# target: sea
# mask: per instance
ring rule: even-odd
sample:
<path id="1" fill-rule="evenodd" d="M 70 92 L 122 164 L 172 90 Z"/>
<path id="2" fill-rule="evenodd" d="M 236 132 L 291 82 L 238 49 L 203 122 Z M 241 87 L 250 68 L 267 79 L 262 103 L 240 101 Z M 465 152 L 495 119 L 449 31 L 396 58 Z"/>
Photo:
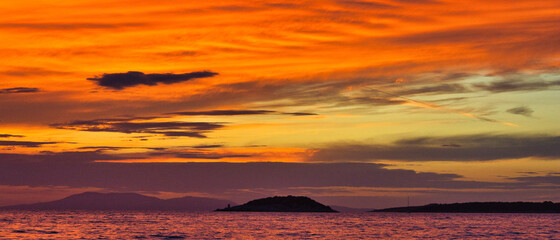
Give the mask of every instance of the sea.
<path id="1" fill-rule="evenodd" d="M 0 211 L 0 239 L 560 239 L 560 214 L 446 213 L 275 213 L 231 212 L 115 211 L 9 211 Z"/>

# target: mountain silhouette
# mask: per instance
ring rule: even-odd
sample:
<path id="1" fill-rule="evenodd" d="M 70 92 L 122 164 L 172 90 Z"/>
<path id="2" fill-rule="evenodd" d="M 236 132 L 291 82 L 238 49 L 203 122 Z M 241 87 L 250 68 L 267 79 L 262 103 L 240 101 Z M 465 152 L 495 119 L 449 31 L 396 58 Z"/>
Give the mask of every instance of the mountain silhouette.
<path id="1" fill-rule="evenodd" d="M 375 210 L 370 212 L 449 212 L 472 213 L 560 213 L 560 203 L 555 203 L 548 201 L 543 202 L 472 202 L 464 203 L 442 204 L 430 204 L 422 206 L 400 207 Z"/>
<path id="2" fill-rule="evenodd" d="M 220 209 L 215 210 L 218 211 L 238 211 L 261 212 L 338 212 L 329 207 L 317 202 L 307 197 L 301 196 L 287 196 L 283 197 L 279 196 L 274 196 L 276 197 L 271 197 L 253 200 L 242 205 Z"/>
<path id="3" fill-rule="evenodd" d="M 134 193 L 109 193 L 85 192 L 78 194 L 72 195 L 56 201 L 0 207 L 0 209 L 44 210 L 168 210 L 191 211 L 210 211 L 220 207 L 236 204 L 231 201 L 218 199 L 197 197 L 187 197 L 168 199 L 166 200 Z"/>

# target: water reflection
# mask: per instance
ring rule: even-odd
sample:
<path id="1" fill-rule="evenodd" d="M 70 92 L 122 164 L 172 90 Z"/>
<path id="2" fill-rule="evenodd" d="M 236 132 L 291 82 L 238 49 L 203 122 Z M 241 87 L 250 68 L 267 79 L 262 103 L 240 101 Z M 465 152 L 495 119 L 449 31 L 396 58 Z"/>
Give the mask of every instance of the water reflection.
<path id="1" fill-rule="evenodd" d="M 309 239 L 364 239 L 375 238 L 398 239 L 431 238 L 443 239 L 464 238 L 551 239 L 560 237 L 560 214 L 475 214 L 453 213 L 337 213 L 254 213 L 232 212 L 176 212 L 62 211 L 0 211 L 0 235 L 4 239 L 131 239 Z"/>

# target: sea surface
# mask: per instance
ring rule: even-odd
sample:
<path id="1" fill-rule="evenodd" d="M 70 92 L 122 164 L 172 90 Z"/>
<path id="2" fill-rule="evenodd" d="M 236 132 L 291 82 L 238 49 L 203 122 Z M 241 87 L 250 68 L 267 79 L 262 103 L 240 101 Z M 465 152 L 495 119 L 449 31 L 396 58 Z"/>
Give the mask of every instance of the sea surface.
<path id="1" fill-rule="evenodd" d="M 139 211 L 0 211 L 0 239 L 560 239 L 560 214 L 496 214 L 450 213 L 257 213 L 235 212 L 161 212 Z"/>

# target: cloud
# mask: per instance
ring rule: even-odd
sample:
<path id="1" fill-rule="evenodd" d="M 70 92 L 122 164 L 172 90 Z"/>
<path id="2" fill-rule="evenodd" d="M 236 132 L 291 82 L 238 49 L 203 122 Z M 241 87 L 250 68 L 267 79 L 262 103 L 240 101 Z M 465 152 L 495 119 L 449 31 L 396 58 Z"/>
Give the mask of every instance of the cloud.
<path id="1" fill-rule="evenodd" d="M 319 115 L 315 113 L 303 112 L 290 112 L 286 113 L 283 113 L 287 115 L 298 116 L 306 116 Z"/>
<path id="2" fill-rule="evenodd" d="M 263 83 L 255 81 L 243 83 L 219 84 L 214 87 L 203 90 L 199 93 L 186 95 L 179 99 L 153 99 L 149 97 L 130 99 L 108 99 L 100 93 L 89 101 L 70 101 L 66 99 L 75 95 L 66 95 L 60 92 L 46 92 L 42 94 L 33 94 L 32 98 L 25 94 L 0 94 L 0 114 L 2 118 L 2 123 L 29 123 L 38 124 L 59 123 L 69 121 L 68 116 L 73 116 L 74 119 L 90 119 L 128 114 L 133 115 L 139 114 L 144 115 L 152 114 L 157 115 L 168 112 L 191 112 L 202 109 L 219 109 L 228 106 L 248 105 L 257 102 L 263 102 L 265 106 L 255 106 L 256 110 L 263 107 L 265 111 L 276 109 L 266 109 L 267 106 L 279 104 L 267 102 L 273 100 L 285 100 L 278 103 L 293 106 L 309 106 L 321 102 L 331 104 L 335 104 L 341 101 L 349 103 L 350 98 L 339 95 L 343 87 L 325 87 L 325 94 L 321 94 L 322 88 L 313 88 L 316 83 L 291 83 L 287 84 L 270 81 Z M 305 88 L 306 84 L 312 87 Z M 331 89 L 336 92 L 331 93 Z M 306 93 L 298 91 L 308 91 Z"/>
<path id="3" fill-rule="evenodd" d="M 65 30 L 88 29 L 104 29 L 111 28 L 130 27 L 141 26 L 146 24 L 138 23 L 130 23 L 114 24 L 92 23 L 1 23 L 0 28 L 9 29 L 18 28 L 22 28 L 36 30 Z"/>
<path id="4" fill-rule="evenodd" d="M 210 111 L 192 111 L 176 112 L 168 113 L 166 114 L 173 115 L 198 116 L 228 116 L 251 115 L 256 115 L 277 114 L 282 114 L 296 116 L 301 116 L 318 115 L 315 113 L 301 112 L 297 112 L 283 113 L 275 111 L 269 110 L 212 110 Z"/>
<path id="5" fill-rule="evenodd" d="M 173 157 L 187 159 L 214 159 L 235 158 L 246 158 L 251 157 L 254 155 L 246 154 L 240 154 L 220 153 L 203 151 L 187 150 L 185 151 L 169 151 L 155 152 L 148 154 L 152 156 L 172 155 Z"/>
<path id="6" fill-rule="evenodd" d="M 239 83 L 221 84 L 194 93 L 186 93 L 185 97 L 170 99 L 137 98 L 133 99 L 109 99 L 97 98 L 90 101 L 67 101 L 63 99 L 71 96 L 61 96 L 61 93 L 55 93 L 35 94 L 33 99 L 24 94 L 4 95 L 5 97 L 0 105 L 0 115 L 4 115 L 3 122 L 18 122 L 49 123 L 67 121 L 66 116 L 72 115 L 76 119 L 89 119 L 101 116 L 113 116 L 119 114 L 158 114 L 168 112 L 190 112 L 201 109 L 220 109 L 226 106 L 237 106 L 242 105 L 266 111 L 275 110 L 279 107 L 302 106 L 307 107 L 322 104 L 322 109 L 352 106 L 386 106 L 406 104 L 406 100 L 397 98 L 391 95 L 379 94 L 375 95 L 370 92 L 358 90 L 367 86 L 381 89 L 385 89 L 384 81 L 390 78 L 392 83 L 395 78 L 390 74 L 384 75 L 381 71 L 386 70 L 390 72 L 409 71 L 406 67 L 416 63 L 406 63 L 393 68 L 367 69 L 380 77 L 354 78 L 341 79 L 333 77 L 322 81 L 315 79 L 303 82 L 291 81 L 283 81 L 279 79 L 267 79 L 267 81 L 252 81 Z M 347 94 L 350 88 L 357 89 Z M 412 75 L 403 77 L 410 80 Z M 426 82 L 426 78 L 419 81 Z M 102 94 L 98 94 L 100 98 Z"/>
<path id="7" fill-rule="evenodd" d="M 537 184 L 553 184 L 557 186 L 560 186 L 560 176 L 558 176 L 551 174 L 544 176 L 521 177 L 511 178 L 510 179 L 519 181 L 523 182 L 527 182 Z"/>
<path id="8" fill-rule="evenodd" d="M 512 108 L 507 110 L 508 114 L 509 113 L 526 116 L 527 117 L 532 117 L 532 114 L 534 111 L 528 107 L 522 106 L 520 107 Z"/>
<path id="9" fill-rule="evenodd" d="M 381 93 L 398 98 L 405 100 L 406 103 L 410 103 L 422 108 L 435 109 L 445 111 L 462 115 L 468 117 L 473 118 L 484 121 L 489 122 L 502 124 L 508 126 L 519 126 L 515 124 L 494 119 L 486 117 L 480 116 L 467 112 L 443 106 L 429 102 L 425 101 L 421 101 L 388 92 L 370 88 L 366 89 L 371 92 L 376 92 Z"/>
<path id="10" fill-rule="evenodd" d="M 386 169 L 384 164 L 364 163 L 273 163 L 269 162 L 235 163 L 215 162 L 193 163 L 143 163 L 91 162 L 103 158 L 111 159 L 116 157 L 96 152 L 77 152 L 35 156 L 31 155 L 7 156 L 0 154 L 0 185 L 57 186 L 82 187 L 94 187 L 124 191 L 203 192 L 207 193 L 244 192 L 257 189 L 266 190 L 293 188 L 340 188 L 344 187 L 357 188 L 393 188 L 394 192 L 403 187 L 405 192 L 416 191 L 423 191 L 422 188 L 434 188 L 441 192 L 450 191 L 480 189 L 502 190 L 520 187 L 536 187 L 542 182 L 538 179 L 508 183 L 470 181 L 462 180 L 460 175 L 396 169 Z M 547 179 L 543 181 L 558 181 Z"/>
<path id="11" fill-rule="evenodd" d="M 45 187 L 62 186 L 69 188 L 97 188 L 112 191 L 149 191 L 183 193 L 194 192 L 224 197 L 230 196 L 247 200 L 265 195 L 284 194 L 297 194 L 323 197 L 318 199 L 344 198 L 350 202 L 365 196 L 369 206 L 377 205 L 376 201 L 394 205 L 396 200 L 406 202 L 406 196 L 411 196 L 411 200 L 415 202 L 453 201 L 460 198 L 475 201 L 492 197 L 497 200 L 525 198 L 543 193 L 557 192 L 557 186 L 542 185 L 542 181 L 549 182 L 558 182 L 552 178 L 541 179 L 535 178 L 503 183 L 495 182 L 466 181 L 461 179 L 461 175 L 424 172 L 398 169 L 386 169 L 384 164 L 362 163 L 234 163 L 215 162 L 211 163 L 112 163 L 92 161 L 120 159 L 120 157 L 104 154 L 98 151 L 78 152 L 44 153 L 35 155 L 17 154 L 0 154 L 0 185 L 13 186 Z"/>
<path id="12" fill-rule="evenodd" d="M 324 148 L 319 148 L 309 160 L 321 162 L 344 162 L 348 161 L 357 162 L 370 162 L 378 160 L 421 161 L 486 161 L 504 159 L 513 159 L 530 157 L 547 158 L 551 159 L 560 157 L 560 136 L 532 135 L 527 136 L 505 135 L 494 135 L 473 135 L 446 137 L 430 137 L 403 139 L 388 145 L 372 144 L 350 144 L 346 143 L 332 144 Z"/>
<path id="13" fill-rule="evenodd" d="M 102 152 L 98 150 L 96 151 L 75 151 L 59 152 L 43 151 L 38 154 L 29 154 L 7 153 L 0 153 L 0 167 L 14 165 L 29 166 L 37 164 L 39 165 L 44 164 L 48 165 L 51 164 L 73 165 L 77 164 L 90 163 L 97 160 L 119 160 L 124 159 L 121 157 L 102 153 Z"/>
<path id="14" fill-rule="evenodd" d="M 560 51 L 560 47 L 557 43 L 560 39 L 557 33 L 560 29 L 559 17 L 550 15 L 535 15 L 535 17 L 525 21 L 515 18 L 510 18 L 499 23 L 492 21 L 480 24 L 473 24 L 464 27 L 460 26 L 449 27 L 432 31 L 408 33 L 398 36 L 390 36 L 383 38 L 374 37 L 370 39 L 359 40 L 365 46 L 375 43 L 383 46 L 388 45 L 392 47 L 401 46 L 415 52 L 414 48 L 442 50 L 442 57 L 447 58 L 447 63 L 441 63 L 447 66 L 467 66 L 466 62 L 478 65 L 485 69 L 491 69 L 501 72 L 515 72 L 521 69 L 557 69 L 554 59 Z M 456 50 L 451 52 L 444 49 L 451 46 Z M 456 55 L 457 48 L 462 50 L 462 55 Z M 484 56 L 480 56 L 475 53 L 485 51 Z M 433 23 L 440 20 L 436 16 Z M 469 16 L 460 14 L 464 17 Z"/>
<path id="15" fill-rule="evenodd" d="M 0 71 L 0 75 L 2 75 L 12 77 L 20 77 L 41 76 L 54 76 L 65 75 L 70 74 L 70 72 L 66 72 L 49 69 L 36 67 L 13 67 L 8 70 L 2 71 Z"/>
<path id="16" fill-rule="evenodd" d="M 15 137 L 24 137 L 23 135 L 19 135 L 7 134 L 0 134 L 0 138 L 4 138 Z"/>
<path id="17" fill-rule="evenodd" d="M 34 93 L 39 92 L 39 89 L 37 88 L 19 87 L 15 87 L 17 88 L 8 88 L 0 89 L 0 94 L 6 94 L 23 93 Z"/>
<path id="18" fill-rule="evenodd" d="M 503 22 L 499 24 L 494 23 L 473 25 L 451 29 L 447 29 L 409 34 L 393 37 L 388 37 L 386 40 L 396 43 L 411 45 L 441 44 L 452 43 L 467 43 L 474 44 L 473 46 L 477 48 L 485 48 L 497 45 L 499 43 L 506 45 L 508 49 L 513 46 L 526 47 L 536 41 L 542 41 L 542 43 L 552 43 L 558 39 L 554 32 L 558 30 L 558 18 L 542 18 L 525 21 L 515 21 Z M 516 42 L 512 40 L 510 44 L 501 42 L 505 39 L 517 38 Z M 546 45 L 551 51 L 555 52 L 558 50 L 557 46 Z"/>
<path id="19" fill-rule="evenodd" d="M 192 146 L 192 148 L 218 148 L 223 147 L 223 145 L 217 144 L 214 144 L 210 145 L 200 145 Z"/>
<path id="20" fill-rule="evenodd" d="M 149 133 L 162 134 L 166 136 L 173 137 L 185 137 L 202 138 L 206 138 L 207 136 L 199 132 L 191 131 L 150 131 L 152 132 L 147 132 Z"/>
<path id="21" fill-rule="evenodd" d="M 193 56 L 201 54 L 195 51 L 188 51 L 184 50 L 186 51 L 176 51 L 164 52 L 158 53 L 158 55 L 166 57 L 178 57 Z"/>
<path id="22" fill-rule="evenodd" d="M 51 159 L 33 163 L 32 161 L 0 161 L 0 184 L 13 185 L 45 186 L 50 185 L 64 185 L 74 187 L 83 187 L 88 186 L 115 189 L 182 192 L 187 191 L 213 192 L 237 189 L 303 187 L 344 186 L 412 187 L 457 187 L 486 186 L 490 184 L 471 182 L 456 181 L 460 176 L 453 174 L 419 173 L 409 170 L 394 170 L 384 169 L 381 164 L 357 163 L 310 164 L 296 163 L 222 163 L 108 163 L 84 161 L 78 153 L 74 153 L 76 159 L 72 162 L 65 154 L 53 155 Z M 96 152 L 90 152 L 81 154 L 90 160 L 108 157 Z M 0 154 L 0 159 L 7 157 Z M 31 156 L 19 156 L 23 158 Z"/>
<path id="23" fill-rule="evenodd" d="M 87 78 L 87 80 L 95 81 L 97 85 L 117 90 L 121 90 L 125 88 L 140 85 L 154 86 L 160 83 L 169 84 L 177 83 L 187 81 L 192 79 L 212 77 L 218 75 L 218 73 L 207 71 L 195 72 L 179 74 L 167 73 L 160 74 L 156 73 L 150 74 L 145 74 L 141 72 L 131 71 L 125 73 L 105 73 L 102 75 L 91 78 Z"/>
<path id="24" fill-rule="evenodd" d="M 31 147 L 39 147 L 46 144 L 56 144 L 59 142 L 44 142 L 26 141 L 0 141 L 0 146 L 12 146 Z"/>
<path id="25" fill-rule="evenodd" d="M 87 146 L 83 147 L 76 148 L 78 149 L 87 150 L 91 149 L 98 150 L 114 150 L 127 149 L 130 147 L 124 147 L 106 146 Z"/>
<path id="26" fill-rule="evenodd" d="M 523 91 L 533 91 L 546 90 L 555 87 L 560 86 L 560 81 L 556 80 L 557 81 L 546 81 L 537 79 L 533 79 L 525 81 L 518 79 L 505 79 L 501 80 L 488 83 L 481 83 L 473 84 L 473 86 L 481 90 L 498 93 L 502 92 Z"/>
<path id="27" fill-rule="evenodd" d="M 218 129 L 223 127 L 224 125 L 220 123 L 200 122 L 178 122 L 174 121 L 164 122 L 131 122 L 138 119 L 152 119 L 149 117 L 147 118 L 100 119 L 92 120 L 76 121 L 65 123 L 60 123 L 50 124 L 51 127 L 62 129 L 66 129 L 80 131 L 105 132 L 136 133 L 148 133 L 169 136 L 180 136 L 200 138 L 205 138 L 207 137 L 203 134 L 209 131 Z"/>
<path id="28" fill-rule="evenodd" d="M 471 91 L 464 86 L 465 85 L 459 84 L 434 84 L 434 85 L 419 87 L 420 88 L 416 88 L 401 90 L 396 92 L 397 95 L 406 95 L 427 94 L 439 94 L 462 93 L 469 92 Z"/>
<path id="29" fill-rule="evenodd" d="M 350 0 L 338 0 L 337 3 L 344 6 L 352 7 L 362 9 L 371 9 L 375 10 L 380 9 L 394 9 L 399 7 L 392 5 L 384 3 L 368 1 Z"/>
<path id="30" fill-rule="evenodd" d="M 207 103 L 209 98 L 213 98 L 222 104 L 227 102 L 236 101 L 243 103 L 274 101 L 279 103 L 263 104 L 264 107 L 305 106 L 314 105 L 318 103 L 328 104 L 334 107 L 353 105 L 353 104 L 378 106 L 385 105 L 396 105 L 405 103 L 405 100 L 392 99 L 393 96 L 384 97 L 380 96 L 371 96 L 367 92 L 351 96 L 344 94 L 347 89 L 354 86 L 359 87 L 364 85 L 363 79 L 347 79 L 345 80 L 335 79 L 319 81 L 291 82 L 273 81 L 263 82 L 253 81 L 229 84 L 221 84 L 203 94 L 192 96 L 191 100 L 196 101 L 200 101 L 205 99 Z M 368 79 L 373 83 L 377 79 Z M 212 96 L 219 96 L 218 98 Z"/>
<path id="31" fill-rule="evenodd" d="M 264 8 L 258 7 L 249 6 L 233 5 L 221 5 L 223 6 L 218 6 L 210 8 L 213 10 L 229 12 L 241 12 L 245 13 L 262 10 Z"/>
<path id="32" fill-rule="evenodd" d="M 375 106 L 396 105 L 404 104 L 408 102 L 405 100 L 391 98 L 383 97 L 368 96 L 364 96 L 362 97 L 354 97 L 350 99 L 350 102 L 352 102 L 355 104 L 373 105 Z"/>
<path id="33" fill-rule="evenodd" d="M 430 4 L 441 3 L 440 1 L 436 0 L 391 0 L 394 2 L 404 3 L 419 4 Z"/>
<path id="34" fill-rule="evenodd" d="M 336 198 L 344 198 L 350 202 L 363 197 L 392 205 L 396 199 L 402 200 L 402 196 L 412 196 L 413 202 L 426 201 L 453 201 L 459 196 L 475 201 L 491 196 L 500 201 L 506 194 L 510 200 L 558 190 L 556 186 L 547 186 L 542 183 L 555 183 L 559 180 L 552 175 L 545 178 L 521 178 L 509 183 L 473 181 L 462 180 L 460 175 L 385 168 L 385 164 L 365 163 L 277 163 L 265 162 L 235 163 L 216 162 L 196 163 L 119 163 L 118 161 L 127 159 L 126 155 L 106 154 L 99 150 L 79 152 L 43 152 L 39 154 L 16 154 L 0 153 L 0 185 L 40 187 L 66 186 L 70 188 L 98 188 L 110 191 L 160 191 L 180 193 L 195 192 L 219 196 L 232 196 L 246 200 L 268 194 L 299 194 L 311 196 L 321 196 L 325 199 Z M 229 154 L 211 153 L 207 155 L 196 151 L 165 152 L 165 154 L 178 154 L 183 153 L 185 158 L 219 159 Z M 420 143 L 424 144 L 431 143 L 431 139 L 414 139 L 404 144 Z M 94 162 L 105 160 L 117 162 Z"/>
<path id="35" fill-rule="evenodd" d="M 258 115 L 276 113 L 276 111 L 264 110 L 212 110 L 210 111 L 192 111 L 178 112 L 168 113 L 169 114 L 178 115 L 199 116 L 197 115 L 216 116 L 226 116 L 247 115 Z"/>

